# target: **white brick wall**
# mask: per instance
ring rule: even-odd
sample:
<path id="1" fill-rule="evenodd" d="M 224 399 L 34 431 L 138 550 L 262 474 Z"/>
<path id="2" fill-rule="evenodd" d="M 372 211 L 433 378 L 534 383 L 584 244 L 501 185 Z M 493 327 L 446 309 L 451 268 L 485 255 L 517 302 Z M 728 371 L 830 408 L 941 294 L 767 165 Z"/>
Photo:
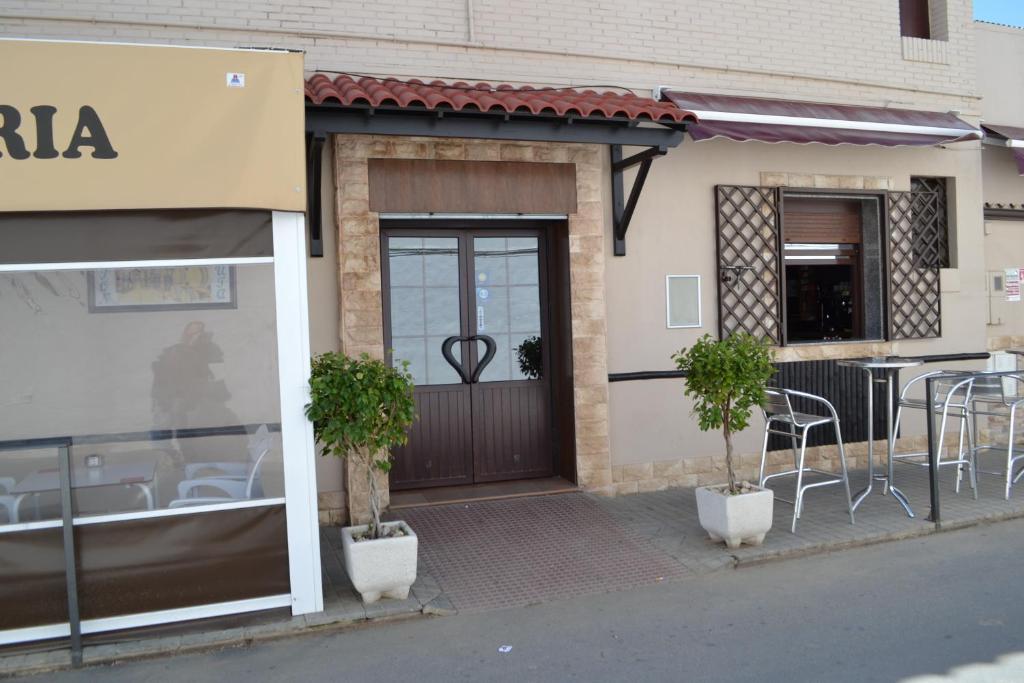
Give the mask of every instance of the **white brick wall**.
<path id="1" fill-rule="evenodd" d="M 932 0 L 934 20 L 941 18 L 948 41 L 931 51 L 944 54 L 942 59 L 907 59 L 899 33 L 898 0 L 668 0 L 557 0 L 374 0 L 116 0 L 112 2 L 61 0 L 0 0 L 0 35 L 238 46 L 281 46 L 306 50 L 308 69 L 393 75 L 562 84 L 604 84 L 646 89 L 661 83 L 720 92 L 773 95 L 900 106 L 976 111 L 970 0 Z"/>

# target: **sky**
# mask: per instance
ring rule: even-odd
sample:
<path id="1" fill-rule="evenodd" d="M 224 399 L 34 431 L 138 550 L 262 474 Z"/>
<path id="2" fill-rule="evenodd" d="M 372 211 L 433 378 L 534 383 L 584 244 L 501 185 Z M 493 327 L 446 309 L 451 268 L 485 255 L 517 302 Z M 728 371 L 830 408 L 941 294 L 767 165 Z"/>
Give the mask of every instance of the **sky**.
<path id="1" fill-rule="evenodd" d="M 1024 0 L 974 0 L 974 18 L 981 20 L 1024 27 Z"/>

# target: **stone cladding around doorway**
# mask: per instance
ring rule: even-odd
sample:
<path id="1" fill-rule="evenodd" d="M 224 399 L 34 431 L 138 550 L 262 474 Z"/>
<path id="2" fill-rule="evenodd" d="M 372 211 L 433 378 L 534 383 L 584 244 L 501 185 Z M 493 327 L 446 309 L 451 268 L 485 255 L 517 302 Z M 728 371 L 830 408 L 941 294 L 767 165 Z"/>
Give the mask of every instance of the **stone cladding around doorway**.
<path id="1" fill-rule="evenodd" d="M 604 262 L 606 209 L 601 184 L 606 181 L 607 151 L 602 145 L 508 142 L 446 138 L 340 135 L 333 139 L 340 292 L 340 349 L 351 356 L 366 353 L 375 358 L 384 357 L 379 215 L 369 209 L 368 158 L 572 163 L 576 164 L 577 212 L 569 217 L 570 285 L 575 414 L 577 480 L 582 489 L 607 494 L 613 492 L 608 426 L 608 399 Z M 348 516 L 355 523 L 366 521 L 368 484 L 365 473 L 353 471 L 351 463 L 346 471 Z M 381 490 L 387 491 L 386 479 L 380 477 Z"/>

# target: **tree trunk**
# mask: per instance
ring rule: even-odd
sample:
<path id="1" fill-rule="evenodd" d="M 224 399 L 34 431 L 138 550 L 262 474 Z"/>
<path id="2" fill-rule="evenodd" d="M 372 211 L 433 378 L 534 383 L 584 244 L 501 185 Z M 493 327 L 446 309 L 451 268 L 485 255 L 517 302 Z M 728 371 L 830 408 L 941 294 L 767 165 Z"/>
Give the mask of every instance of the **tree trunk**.
<path id="1" fill-rule="evenodd" d="M 726 446 L 726 462 L 728 481 L 729 493 L 737 493 L 733 463 L 733 450 L 732 435 L 727 420 L 723 426 L 723 434 Z"/>
<path id="2" fill-rule="evenodd" d="M 372 520 L 370 530 L 370 539 L 376 539 L 381 537 L 380 516 L 380 497 L 377 485 L 375 473 L 375 469 L 373 465 L 373 455 L 369 451 L 365 451 L 365 460 L 367 471 L 369 490 L 369 501 Z"/>

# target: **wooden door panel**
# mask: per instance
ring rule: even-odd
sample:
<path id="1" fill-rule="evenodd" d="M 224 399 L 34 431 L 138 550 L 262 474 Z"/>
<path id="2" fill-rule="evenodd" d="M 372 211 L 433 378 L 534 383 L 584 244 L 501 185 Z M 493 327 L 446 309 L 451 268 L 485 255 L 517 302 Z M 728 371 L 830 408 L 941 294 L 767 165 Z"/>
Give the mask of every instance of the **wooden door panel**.
<path id="1" fill-rule="evenodd" d="M 394 490 L 473 483 L 471 400 L 467 385 L 454 385 L 449 387 L 433 386 L 418 388 L 415 393 L 417 419 L 410 430 L 408 445 L 392 450 L 394 461 L 390 477 L 390 487 Z"/>
<path id="2" fill-rule="evenodd" d="M 479 482 L 553 475 L 551 427 L 550 392 L 547 382 L 495 382 L 475 384 L 473 390 L 475 480 Z"/>
<path id="3" fill-rule="evenodd" d="M 408 445 L 394 450 L 390 486 L 398 490 L 554 475 L 554 432 L 551 391 L 551 350 L 549 346 L 546 260 L 540 230 L 513 228 L 507 230 L 392 228 L 382 234 L 385 322 L 385 341 L 395 360 L 408 360 L 416 383 L 415 396 L 418 418 L 410 431 Z M 451 364 L 460 365 L 461 375 Z"/>

